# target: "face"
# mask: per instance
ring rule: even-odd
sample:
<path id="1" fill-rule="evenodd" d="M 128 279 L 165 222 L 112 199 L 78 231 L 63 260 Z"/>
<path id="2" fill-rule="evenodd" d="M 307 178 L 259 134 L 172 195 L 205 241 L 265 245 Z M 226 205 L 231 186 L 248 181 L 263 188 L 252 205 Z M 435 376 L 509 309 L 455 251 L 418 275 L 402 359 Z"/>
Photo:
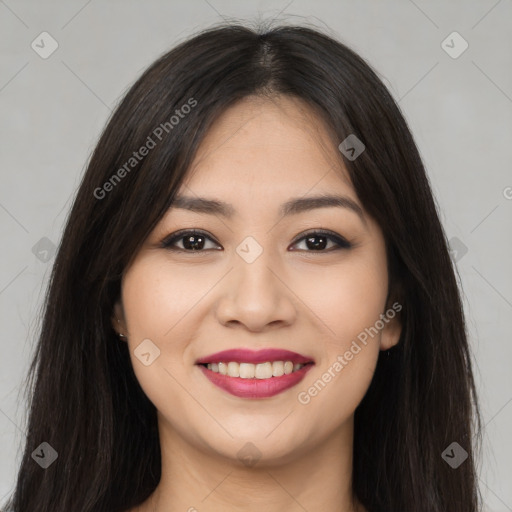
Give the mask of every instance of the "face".
<path id="1" fill-rule="evenodd" d="M 151 233 L 123 276 L 121 299 L 115 309 L 114 328 L 127 335 L 132 365 L 143 390 L 158 410 L 160 430 L 177 442 L 213 455 L 236 461 L 244 444 L 250 442 L 262 460 L 274 464 L 314 450 L 327 439 L 353 424 L 353 415 L 370 384 L 379 352 L 397 343 L 400 331 L 396 308 L 387 303 L 388 277 L 384 237 L 375 221 L 362 209 L 337 150 L 318 118 L 299 100 L 281 97 L 275 100 L 248 98 L 227 110 L 211 129 L 200 148 L 178 196 L 210 199 L 227 204 L 223 211 L 210 207 L 188 209 L 189 201 L 170 209 Z M 343 197 L 338 205 L 302 202 L 282 210 L 284 203 L 321 195 Z"/>

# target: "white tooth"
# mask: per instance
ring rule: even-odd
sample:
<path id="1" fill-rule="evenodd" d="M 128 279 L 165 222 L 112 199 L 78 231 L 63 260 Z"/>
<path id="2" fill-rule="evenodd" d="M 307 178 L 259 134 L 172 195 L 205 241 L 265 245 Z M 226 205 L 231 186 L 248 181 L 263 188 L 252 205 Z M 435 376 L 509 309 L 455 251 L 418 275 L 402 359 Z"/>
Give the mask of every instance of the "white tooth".
<path id="1" fill-rule="evenodd" d="M 239 376 L 242 378 L 254 378 L 255 376 L 255 365 L 250 363 L 240 363 L 239 368 Z"/>
<path id="2" fill-rule="evenodd" d="M 261 363 L 256 365 L 249 363 L 227 362 L 211 363 L 207 364 L 207 368 L 214 372 L 232 377 L 236 377 L 250 379 L 250 378 L 265 379 L 287 375 L 302 368 L 305 364 L 295 364 L 291 361 L 276 361 Z"/>
<path id="3" fill-rule="evenodd" d="M 255 378 L 260 379 L 266 379 L 272 377 L 272 364 L 271 362 L 267 362 L 265 363 L 257 364 L 255 368 Z"/>
<path id="4" fill-rule="evenodd" d="M 284 375 L 284 362 L 282 361 L 276 361 L 272 363 L 272 374 L 274 377 L 278 377 Z"/>
<path id="5" fill-rule="evenodd" d="M 228 373 L 227 371 L 228 376 L 233 377 L 239 377 L 239 364 L 236 362 L 229 362 L 228 365 L 228 369 L 227 367 Z"/>

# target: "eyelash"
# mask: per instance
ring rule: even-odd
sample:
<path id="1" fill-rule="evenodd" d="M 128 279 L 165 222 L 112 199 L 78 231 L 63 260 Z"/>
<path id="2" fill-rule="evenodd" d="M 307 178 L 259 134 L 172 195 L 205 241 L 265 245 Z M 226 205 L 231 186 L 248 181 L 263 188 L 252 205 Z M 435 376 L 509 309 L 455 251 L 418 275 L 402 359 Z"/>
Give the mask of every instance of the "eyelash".
<path id="1" fill-rule="evenodd" d="M 216 243 L 213 238 L 209 236 L 206 232 L 199 230 L 189 229 L 187 230 L 181 230 L 166 237 L 161 243 L 161 247 L 171 251 L 192 254 L 202 253 L 213 249 L 190 250 L 173 247 L 174 243 L 185 238 L 186 235 L 199 236 L 203 236 Z M 342 237 L 333 232 L 320 229 L 316 229 L 305 233 L 292 244 L 294 245 L 314 235 L 326 236 L 327 238 L 337 244 L 338 248 L 314 251 L 316 250 L 299 250 L 301 251 L 313 253 L 326 253 L 339 250 L 352 248 L 352 244 Z"/>

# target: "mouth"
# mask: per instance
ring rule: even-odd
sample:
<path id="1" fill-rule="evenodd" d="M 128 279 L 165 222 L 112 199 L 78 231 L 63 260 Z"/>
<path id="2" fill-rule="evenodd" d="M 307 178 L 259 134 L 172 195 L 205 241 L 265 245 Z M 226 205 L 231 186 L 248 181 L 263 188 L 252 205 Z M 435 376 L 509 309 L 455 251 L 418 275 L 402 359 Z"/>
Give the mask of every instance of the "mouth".
<path id="1" fill-rule="evenodd" d="M 216 353 L 198 360 L 196 364 L 211 383 L 234 396 L 245 398 L 267 398 L 280 393 L 298 384 L 315 364 L 312 358 L 294 352 L 275 349 L 267 349 L 256 352 L 244 349 L 236 349 Z"/>

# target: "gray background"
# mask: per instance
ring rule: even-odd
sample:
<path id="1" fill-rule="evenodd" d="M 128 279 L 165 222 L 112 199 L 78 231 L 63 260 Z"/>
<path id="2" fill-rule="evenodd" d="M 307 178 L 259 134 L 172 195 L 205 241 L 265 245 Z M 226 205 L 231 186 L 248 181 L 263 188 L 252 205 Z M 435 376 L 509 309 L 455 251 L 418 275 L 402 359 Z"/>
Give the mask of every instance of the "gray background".
<path id="1" fill-rule="evenodd" d="M 452 244 L 460 275 L 485 424 L 485 445 L 479 478 L 488 511 L 512 511 L 512 387 L 511 376 L 512 345 L 507 320 L 512 316 L 512 238 L 512 177 L 510 164 L 512 136 L 512 0 L 456 1 L 397 0 L 388 2 L 315 0 L 233 2 L 222 0 L 154 1 L 0 1 L 0 155 L 0 235 L 2 243 L 0 278 L 0 320 L 2 328 L 0 367 L 0 501 L 11 490 L 19 457 L 25 411 L 20 388 L 40 325 L 38 315 L 52 262 L 52 244 L 58 243 L 70 204 L 87 160 L 105 122 L 119 97 L 153 60 L 194 31 L 230 17 L 246 20 L 277 17 L 286 23 L 311 23 L 346 42 L 376 68 L 404 111 L 424 159 L 441 212 L 441 219 Z M 58 42 L 58 49 L 45 60 L 30 45 L 45 30 Z M 456 30 L 470 46 L 455 59 L 444 50 L 459 53 L 464 42 L 451 35 L 443 46 L 442 42 Z"/>

